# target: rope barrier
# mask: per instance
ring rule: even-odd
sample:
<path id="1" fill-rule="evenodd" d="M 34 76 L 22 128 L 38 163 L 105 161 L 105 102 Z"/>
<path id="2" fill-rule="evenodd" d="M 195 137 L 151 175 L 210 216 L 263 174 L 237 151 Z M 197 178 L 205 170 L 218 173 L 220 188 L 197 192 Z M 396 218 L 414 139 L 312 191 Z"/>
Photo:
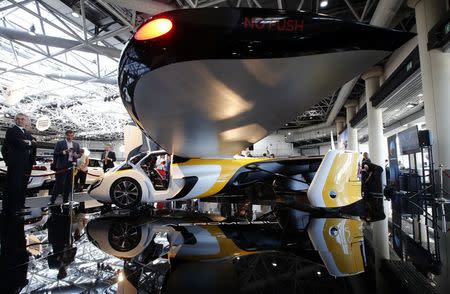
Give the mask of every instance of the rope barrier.
<path id="1" fill-rule="evenodd" d="M 62 170 L 50 173 L 44 174 L 35 175 L 29 174 L 25 174 L 25 176 L 32 177 L 45 177 L 54 175 L 64 173 L 72 169 L 73 168 L 67 168 Z M 0 168 L 0 172 L 8 173 L 7 172 L 7 170 L 1 169 Z"/>
<path id="2" fill-rule="evenodd" d="M 44 174 L 35 175 L 31 174 L 25 174 L 26 176 L 33 177 L 45 177 L 59 174 L 64 173 L 72 169 L 73 168 L 65 168 L 67 169 L 60 170 L 52 173 Z"/>
<path id="3" fill-rule="evenodd" d="M 78 169 L 79 172 L 82 172 L 88 175 L 90 175 L 96 177 L 101 177 L 101 175 L 97 175 L 89 173 L 89 172 Z"/>
<path id="4" fill-rule="evenodd" d="M 34 175 L 32 174 L 25 174 L 25 176 L 32 177 L 44 177 L 61 174 L 71 170 L 73 168 L 68 168 L 54 172 L 45 174 Z M 86 171 L 83 171 L 77 168 L 77 170 L 91 176 L 97 177 L 101 177 L 101 175 L 98 175 L 92 174 Z M 0 172 L 8 173 L 7 172 L 7 170 L 1 169 L 0 168 Z"/>

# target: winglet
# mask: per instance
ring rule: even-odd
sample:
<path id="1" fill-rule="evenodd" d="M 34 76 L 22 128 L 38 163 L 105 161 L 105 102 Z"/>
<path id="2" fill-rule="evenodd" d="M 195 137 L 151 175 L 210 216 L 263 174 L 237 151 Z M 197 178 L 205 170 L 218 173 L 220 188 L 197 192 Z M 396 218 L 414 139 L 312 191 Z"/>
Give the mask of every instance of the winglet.
<path id="1" fill-rule="evenodd" d="M 311 204 L 317 207 L 332 208 L 346 206 L 361 200 L 361 184 L 358 178 L 358 152 L 339 150 L 330 150 L 325 156 L 307 192 L 308 198 Z"/>

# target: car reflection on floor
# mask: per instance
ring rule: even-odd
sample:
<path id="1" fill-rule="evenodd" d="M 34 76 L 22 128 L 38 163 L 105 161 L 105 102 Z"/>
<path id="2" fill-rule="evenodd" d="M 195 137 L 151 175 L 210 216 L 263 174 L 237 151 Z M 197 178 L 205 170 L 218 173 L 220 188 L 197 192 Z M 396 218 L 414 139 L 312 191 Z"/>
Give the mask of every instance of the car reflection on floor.
<path id="1" fill-rule="evenodd" d="M 293 291 L 296 287 L 294 281 L 300 279 L 305 287 L 332 289 L 345 282 L 347 277 L 363 273 L 365 269 L 365 248 L 362 236 L 362 221 L 356 218 L 316 218 L 305 212 L 285 208 L 279 209 L 251 222 L 231 217 L 195 212 L 159 210 L 151 216 L 133 211 L 117 210 L 104 214 L 86 211 L 80 207 L 57 206 L 47 211 L 37 210 L 30 215 L 13 219 L 3 217 L 1 221 L 2 237 L 1 255 L 2 293 L 17 292 L 30 292 L 67 291 L 76 293 L 94 290 L 99 292 L 120 291 L 125 293 L 144 292 L 178 291 L 188 285 L 194 291 L 199 286 L 218 292 L 228 292 L 232 290 L 252 293 L 257 290 L 292 283 Z M 9 279 L 13 275 L 15 279 Z"/>
<path id="2" fill-rule="evenodd" d="M 352 293 L 356 290 L 348 284 L 357 281 L 366 293 L 375 293 L 373 273 L 373 251 L 365 243 L 363 235 L 363 218 L 346 213 L 345 217 L 333 210 L 327 213 L 320 211 L 305 211 L 290 208 L 284 205 L 267 206 L 268 212 L 255 215 L 251 218 L 241 217 L 239 205 L 235 207 L 236 213 L 215 214 L 198 212 L 196 205 L 191 211 L 179 210 L 114 210 L 106 212 L 84 209 L 84 205 L 52 207 L 49 211 L 36 207 L 29 216 L 14 218 L 1 217 L 0 293 L 19 292 L 80 292 L 171 293 L 207 291 L 217 293 L 268 293 L 277 292 L 281 289 L 290 293 L 309 291 L 316 293 Z M 204 207 L 217 204 L 204 203 Z"/>
<path id="3" fill-rule="evenodd" d="M 247 270 L 263 275 L 251 282 L 265 287 L 265 280 L 277 286 L 280 281 L 294 277 L 298 274 L 291 270 L 297 266 L 301 267 L 305 279 L 313 279 L 316 288 L 324 280 L 336 285 L 341 283 L 331 277 L 348 277 L 364 272 L 365 264 L 365 250 L 362 231 L 362 221 L 358 219 L 332 218 L 311 218 L 309 214 L 294 210 L 283 210 L 276 213 L 284 218 L 289 217 L 290 221 L 281 225 L 278 216 L 274 214 L 267 218 L 250 222 L 241 222 L 199 213 L 172 212 L 148 218 L 113 213 L 93 220 L 87 225 L 87 234 L 89 239 L 104 252 L 124 260 L 124 268 L 119 275 L 118 289 L 130 293 L 148 287 L 155 289 L 166 287 L 174 292 L 188 287 L 192 292 L 201 290 L 191 285 L 200 285 L 212 291 L 226 293 L 233 290 L 251 287 L 247 282 L 244 287 L 239 281 L 252 274 L 242 269 L 260 263 L 265 272 L 255 268 Z"/>

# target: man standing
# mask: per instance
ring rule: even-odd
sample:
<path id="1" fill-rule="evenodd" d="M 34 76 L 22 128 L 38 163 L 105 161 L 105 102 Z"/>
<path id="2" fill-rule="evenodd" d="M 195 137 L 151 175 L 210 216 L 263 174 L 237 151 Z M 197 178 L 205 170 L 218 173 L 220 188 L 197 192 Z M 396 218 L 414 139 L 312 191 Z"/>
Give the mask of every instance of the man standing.
<path id="1" fill-rule="evenodd" d="M 3 210 L 7 213 L 13 213 L 18 212 L 24 208 L 25 200 L 25 195 L 26 189 L 36 154 L 36 141 L 25 128 L 28 123 L 28 117 L 22 113 L 18 113 L 14 119 L 15 125 L 7 130 L 6 132 L 4 144 L 1 151 L 7 167 L 7 178 L 6 197 Z"/>
<path id="2" fill-rule="evenodd" d="M 73 141 L 74 137 L 74 132 L 71 130 L 67 130 L 65 133 L 66 139 L 61 141 L 58 141 L 55 146 L 53 156 L 53 161 L 56 169 L 55 182 L 52 195 L 50 200 L 49 205 L 53 205 L 58 195 L 62 193 L 64 203 L 68 202 L 68 196 L 71 191 L 72 183 L 72 170 L 67 170 L 74 165 L 73 164 L 80 156 L 80 148 L 78 143 Z"/>
<path id="3" fill-rule="evenodd" d="M 114 166 L 113 162 L 117 161 L 116 160 L 115 152 L 111 151 L 111 144 L 107 144 L 106 146 L 105 144 L 105 152 L 103 153 L 101 158 L 103 163 L 103 169 L 105 173 L 109 168 L 113 168 Z"/>

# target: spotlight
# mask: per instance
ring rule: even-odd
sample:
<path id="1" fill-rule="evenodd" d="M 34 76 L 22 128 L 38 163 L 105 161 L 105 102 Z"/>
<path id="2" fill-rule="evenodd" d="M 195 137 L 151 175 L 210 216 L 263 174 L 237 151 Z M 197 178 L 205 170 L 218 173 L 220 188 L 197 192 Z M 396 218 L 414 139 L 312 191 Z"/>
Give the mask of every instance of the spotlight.
<path id="1" fill-rule="evenodd" d="M 421 93 L 416 96 L 420 97 L 423 97 L 423 94 Z"/>
<path id="2" fill-rule="evenodd" d="M 328 3 L 328 1 L 324 0 L 320 2 L 320 7 L 323 8 L 327 7 Z"/>

